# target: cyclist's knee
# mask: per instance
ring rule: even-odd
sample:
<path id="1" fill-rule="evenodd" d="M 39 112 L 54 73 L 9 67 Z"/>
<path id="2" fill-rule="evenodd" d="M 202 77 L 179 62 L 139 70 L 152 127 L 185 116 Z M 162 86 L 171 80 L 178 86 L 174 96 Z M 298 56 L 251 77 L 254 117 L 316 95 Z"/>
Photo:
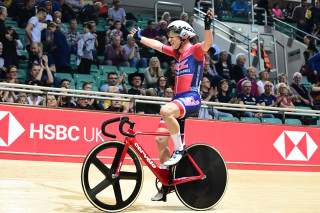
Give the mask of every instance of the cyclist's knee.
<path id="1" fill-rule="evenodd" d="M 170 117 L 178 117 L 179 115 L 179 108 L 175 105 L 170 104 L 169 106 L 169 104 L 165 106 L 160 109 L 160 114 L 161 116 L 164 120 Z"/>
<path id="2" fill-rule="evenodd" d="M 159 147 L 160 145 L 161 147 L 166 145 L 168 143 L 169 137 L 167 136 L 157 136 L 155 137 L 155 141 Z"/>

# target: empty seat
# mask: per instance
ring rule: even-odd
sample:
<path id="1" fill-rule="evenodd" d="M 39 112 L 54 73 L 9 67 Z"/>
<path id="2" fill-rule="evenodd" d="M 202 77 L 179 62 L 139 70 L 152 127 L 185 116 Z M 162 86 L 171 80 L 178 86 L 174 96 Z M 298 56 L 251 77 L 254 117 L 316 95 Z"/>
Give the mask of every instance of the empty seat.
<path id="1" fill-rule="evenodd" d="M 130 74 L 135 72 L 138 70 L 136 68 L 130 67 L 119 67 L 119 70 L 121 74 L 126 73 L 126 74 Z"/>
<path id="2" fill-rule="evenodd" d="M 236 117 L 219 117 L 219 120 L 229 120 L 234 121 L 238 121 L 240 120 Z"/>
<path id="3" fill-rule="evenodd" d="M 240 121 L 249 122 L 256 122 L 260 123 L 260 119 L 259 118 L 251 117 L 242 117 L 241 116 Z"/>
<path id="4" fill-rule="evenodd" d="M 263 118 L 261 119 L 262 123 L 269 123 L 278 124 L 282 124 L 282 121 L 280 119 L 276 118 Z"/>
<path id="5" fill-rule="evenodd" d="M 115 72 L 119 71 L 118 68 L 115 66 L 101 65 L 100 64 L 100 69 L 102 74 L 103 74 L 113 71 L 117 71 Z M 121 72 L 117 73 L 119 74 Z"/>
<path id="6" fill-rule="evenodd" d="M 287 118 L 285 120 L 285 124 L 298 125 L 302 125 L 302 123 L 299 119 Z"/>

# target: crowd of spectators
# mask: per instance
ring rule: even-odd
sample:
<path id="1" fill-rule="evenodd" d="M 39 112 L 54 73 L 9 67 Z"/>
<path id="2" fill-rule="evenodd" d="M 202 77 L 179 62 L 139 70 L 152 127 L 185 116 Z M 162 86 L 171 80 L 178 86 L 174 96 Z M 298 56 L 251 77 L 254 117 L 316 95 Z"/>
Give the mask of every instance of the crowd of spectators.
<path id="1" fill-rule="evenodd" d="M 154 52 L 136 41 L 129 33 L 127 27 L 132 25 L 136 20 L 126 19 L 133 16 L 126 13 L 119 0 L 114 0 L 109 10 L 104 13 L 99 13 L 105 5 L 100 2 L 84 5 L 76 10 L 64 1 L 46 0 L 36 3 L 32 0 L 27 0 L 23 8 L 15 5 L 8 9 L 0 5 L 0 70 L 2 82 L 21 83 L 39 86 L 53 86 L 68 89 L 72 88 L 70 79 L 61 79 L 55 73 L 71 73 L 72 68 L 70 60 L 71 55 L 76 55 L 77 73 L 82 74 L 90 74 L 91 67 L 104 65 L 135 68 L 136 72 L 119 74 L 118 70 L 108 71 L 105 84 L 100 85 L 99 91 L 104 92 L 173 98 L 175 81 L 175 61 L 170 57 L 158 52 Z M 319 54 L 312 37 L 306 36 L 304 40 L 307 47 L 305 54 L 308 79 L 313 85 L 310 91 L 301 84 L 303 73 L 298 72 L 293 75 L 293 84 L 287 85 L 287 76 L 283 75 L 279 76 L 279 84 L 275 86 L 269 78 L 270 63 L 265 60 L 265 69 L 260 71 L 258 81 L 255 69 L 251 67 L 245 67 L 246 56 L 241 53 L 236 56 L 236 63 L 232 65 L 229 53 L 213 45 L 205 55 L 204 73 L 200 89 L 202 100 L 214 102 L 275 107 L 284 107 L 307 106 L 312 107 L 320 103 Z M 104 110 L 118 112 L 133 112 L 135 107 L 137 113 L 159 114 L 160 106 L 156 104 L 147 104 L 126 102 L 122 101 L 120 96 L 112 96 L 113 100 L 107 101 L 90 98 L 76 98 L 65 95 L 63 91 L 60 96 L 48 96 L 47 101 L 37 93 L 18 93 L 6 91 L 0 91 L 0 101 L 4 102 L 86 109 Z M 24 83 L 18 80 L 19 67 L 17 49 L 20 38 L 13 26 L 7 26 L 5 21 L 8 15 L 8 10 L 13 20 L 17 20 L 19 28 L 25 28 L 25 47 L 29 54 L 27 59 L 28 65 L 25 71 L 28 76 Z M 170 12 L 164 12 L 159 20 L 150 19 L 142 32 L 144 36 L 156 39 L 169 46 L 166 28 L 171 21 Z M 274 117 L 274 114 L 248 112 L 242 113 L 224 110 L 209 110 L 208 113 L 214 118 L 239 116 L 254 117 Z M 297 9 L 288 4 L 288 8 L 281 11 L 278 4 L 269 11 L 282 20 L 293 22 L 297 20 L 294 15 Z M 247 2 L 243 0 L 235 0 L 230 8 L 236 11 L 237 16 L 246 16 L 249 11 Z M 106 17 L 109 28 L 97 33 L 98 16 Z M 91 91 L 95 85 L 87 81 L 81 84 L 82 90 Z M 180 19 L 193 24 L 187 13 L 182 13 Z M 22 18 L 15 15 L 17 11 L 25 11 Z M 79 31 L 78 24 L 82 24 L 82 32 Z M 195 37 L 192 42 L 197 43 L 199 38 Z M 97 60 L 98 56 L 103 57 L 102 61 Z M 219 6 L 223 5 L 224 1 L 219 1 Z M 40 7 L 34 10 L 37 3 Z M 320 4 L 316 0 L 315 7 Z M 310 17 L 315 14 L 313 9 Z"/>

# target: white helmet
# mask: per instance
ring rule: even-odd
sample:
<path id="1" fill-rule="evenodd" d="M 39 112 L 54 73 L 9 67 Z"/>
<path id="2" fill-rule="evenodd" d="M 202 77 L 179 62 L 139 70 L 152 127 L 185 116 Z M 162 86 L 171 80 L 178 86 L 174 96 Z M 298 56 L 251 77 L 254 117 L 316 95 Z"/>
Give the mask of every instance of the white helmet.
<path id="1" fill-rule="evenodd" d="M 196 34 L 193 28 L 186 22 L 181 20 L 179 20 L 171 22 L 167 28 L 168 28 L 168 32 L 173 31 L 177 34 L 183 39 L 191 38 L 196 35 Z"/>

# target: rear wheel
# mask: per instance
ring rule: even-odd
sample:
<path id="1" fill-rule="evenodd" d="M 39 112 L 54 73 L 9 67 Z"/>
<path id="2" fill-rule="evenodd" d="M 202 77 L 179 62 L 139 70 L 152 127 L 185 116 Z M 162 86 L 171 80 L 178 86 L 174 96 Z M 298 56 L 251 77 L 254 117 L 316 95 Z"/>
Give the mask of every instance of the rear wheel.
<path id="1" fill-rule="evenodd" d="M 217 204 L 221 199 L 225 192 L 227 184 L 227 169 L 224 161 L 222 157 L 218 151 L 210 145 L 204 144 L 194 144 L 186 148 L 188 152 L 193 159 L 204 174 L 206 178 L 202 180 L 198 180 L 176 185 L 175 186 L 177 196 L 181 200 L 183 204 L 190 208 L 194 210 L 206 210 L 211 208 Z M 199 174 L 191 162 L 188 157 L 184 157 L 174 168 L 174 178 L 187 177 L 194 176 L 198 176 Z"/>
<path id="2" fill-rule="evenodd" d="M 102 143 L 101 143 L 94 147 L 87 156 L 83 164 L 81 174 L 81 179 L 82 187 L 87 198 L 96 208 L 104 211 L 115 212 L 123 210 L 129 207 L 137 198 L 141 192 L 143 179 L 143 171 L 140 159 L 133 149 L 129 147 L 124 160 L 133 165 L 123 165 L 120 173 L 118 177 L 113 176 L 115 173 L 121 157 L 124 147 L 124 142 L 118 141 L 107 141 Z"/>

